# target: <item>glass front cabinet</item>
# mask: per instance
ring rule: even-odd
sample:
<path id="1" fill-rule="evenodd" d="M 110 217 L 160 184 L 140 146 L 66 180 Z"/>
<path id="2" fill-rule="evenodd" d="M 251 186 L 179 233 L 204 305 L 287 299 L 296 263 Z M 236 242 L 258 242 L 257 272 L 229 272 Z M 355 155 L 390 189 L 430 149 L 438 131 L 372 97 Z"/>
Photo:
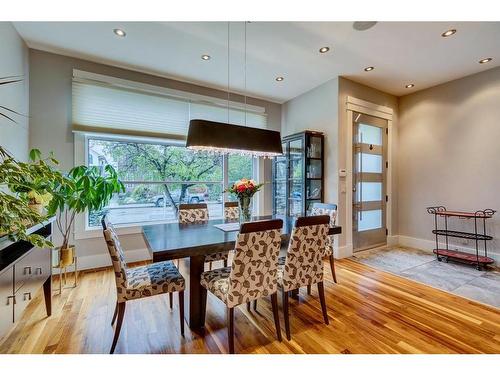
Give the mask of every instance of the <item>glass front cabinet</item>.
<path id="1" fill-rule="evenodd" d="M 284 137 L 282 141 L 283 155 L 274 158 L 273 165 L 273 213 L 276 214 L 294 216 L 301 216 L 309 214 L 312 204 L 316 202 L 323 202 L 324 179 L 324 137 L 322 133 L 310 131 L 303 132 Z"/>

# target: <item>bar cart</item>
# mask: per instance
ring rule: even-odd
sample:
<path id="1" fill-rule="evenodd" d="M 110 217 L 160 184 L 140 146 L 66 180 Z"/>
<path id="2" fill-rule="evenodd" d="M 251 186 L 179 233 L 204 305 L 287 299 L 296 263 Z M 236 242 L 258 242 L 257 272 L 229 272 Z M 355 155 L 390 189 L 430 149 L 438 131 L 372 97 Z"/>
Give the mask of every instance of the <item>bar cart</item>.
<path id="1" fill-rule="evenodd" d="M 479 210 L 474 212 L 452 211 L 447 210 L 445 206 L 437 206 L 433 207 L 427 207 L 427 213 L 434 215 L 434 220 L 435 228 L 432 232 L 435 236 L 435 243 L 436 247 L 433 251 L 436 255 L 438 262 L 443 260 L 447 263 L 450 258 L 465 263 L 476 265 L 476 269 L 481 270 L 484 266 L 494 263 L 493 259 L 487 256 L 487 241 L 491 240 L 494 238 L 486 233 L 486 220 L 492 218 L 496 211 L 491 209 Z M 475 241 L 475 254 L 463 252 L 456 250 L 450 250 L 449 245 L 449 237 L 461 238 Z M 448 229 L 448 218 L 457 218 L 469 220 L 474 220 L 474 232 L 465 232 Z M 445 240 L 445 249 L 440 248 L 439 243 L 439 236 L 444 236 Z M 481 255 L 480 243 L 484 244 Z"/>

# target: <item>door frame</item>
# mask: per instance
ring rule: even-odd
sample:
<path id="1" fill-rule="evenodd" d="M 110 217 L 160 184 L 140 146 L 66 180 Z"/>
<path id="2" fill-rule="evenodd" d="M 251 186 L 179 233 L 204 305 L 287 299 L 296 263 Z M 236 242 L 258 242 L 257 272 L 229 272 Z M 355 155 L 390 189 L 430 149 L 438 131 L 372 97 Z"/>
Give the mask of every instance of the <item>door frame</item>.
<path id="1" fill-rule="evenodd" d="M 387 138 L 387 155 L 388 167 L 386 173 L 386 193 L 388 197 L 386 204 L 386 214 L 387 244 L 391 244 L 392 230 L 392 216 L 393 188 L 392 183 L 393 169 L 393 126 L 393 109 L 388 107 L 376 104 L 347 95 L 346 110 L 347 121 L 346 138 L 346 176 L 345 180 L 346 186 L 346 191 L 344 203 L 346 208 L 346 219 L 345 223 L 346 247 L 350 249 L 350 253 L 354 254 L 352 229 L 353 227 L 352 207 L 353 197 L 353 164 L 352 160 L 353 146 L 353 112 L 356 112 L 381 118 L 387 120 L 388 137 Z"/>

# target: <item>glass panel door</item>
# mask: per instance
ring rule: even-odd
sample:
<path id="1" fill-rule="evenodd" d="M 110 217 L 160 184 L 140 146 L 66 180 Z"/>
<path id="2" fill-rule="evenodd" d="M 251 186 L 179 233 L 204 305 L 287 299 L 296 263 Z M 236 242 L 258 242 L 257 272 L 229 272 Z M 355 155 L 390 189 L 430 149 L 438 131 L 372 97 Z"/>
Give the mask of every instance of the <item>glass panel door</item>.
<path id="1" fill-rule="evenodd" d="M 288 149 L 287 144 L 285 141 L 282 145 L 283 155 L 275 157 L 274 168 L 273 194 L 274 206 L 274 213 L 281 215 L 286 215 L 286 202 L 288 194 L 287 195 L 288 175 Z"/>
<path id="2" fill-rule="evenodd" d="M 294 216 L 300 216 L 304 211 L 303 203 L 304 199 L 303 193 L 304 189 L 304 140 L 301 138 L 289 142 L 289 194 L 288 198 L 289 202 L 289 215 Z"/>
<path id="3" fill-rule="evenodd" d="M 385 206 L 386 151 L 387 137 L 386 133 L 387 125 L 387 120 L 359 113 L 353 112 L 353 119 L 353 242 L 354 252 L 381 245 L 386 243 Z"/>

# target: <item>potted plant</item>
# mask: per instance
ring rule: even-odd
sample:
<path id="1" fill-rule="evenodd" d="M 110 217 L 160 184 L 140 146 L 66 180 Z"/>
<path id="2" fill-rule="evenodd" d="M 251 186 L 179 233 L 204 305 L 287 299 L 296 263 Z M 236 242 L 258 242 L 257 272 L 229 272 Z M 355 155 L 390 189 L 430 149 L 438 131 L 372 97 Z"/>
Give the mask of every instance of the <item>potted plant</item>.
<path id="1" fill-rule="evenodd" d="M 63 238 L 62 244 L 59 248 L 59 267 L 64 267 L 73 263 L 75 251 L 74 245 L 70 244 L 70 232 L 75 219 L 76 214 L 82 213 L 86 211 L 97 211 L 101 210 L 108 204 L 114 193 L 118 193 L 125 190 L 123 183 L 118 178 L 117 172 L 111 165 L 107 165 L 103 168 L 95 167 L 78 166 L 70 170 L 66 177 L 69 181 L 69 183 L 64 182 L 57 185 L 53 192 L 53 197 L 48 207 L 48 214 L 57 214 L 56 221 L 56 225 Z"/>
<path id="2" fill-rule="evenodd" d="M 234 194 L 238 198 L 240 215 L 240 223 L 247 222 L 251 220 L 252 212 L 252 198 L 255 193 L 259 191 L 264 184 L 260 183 L 260 185 L 253 180 L 244 178 L 235 182 L 235 183 L 225 191 Z"/>
<path id="3" fill-rule="evenodd" d="M 58 163 L 52 156 L 42 158 L 40 150 L 32 149 L 29 155 L 30 162 L 20 162 L 13 158 L 4 148 L 0 146 L 0 235 L 8 235 L 12 241 L 25 240 L 39 247 L 47 247 L 52 246 L 51 242 L 36 234 L 27 234 L 28 229 L 32 226 L 43 221 L 48 218 L 43 209 L 50 201 L 52 197 L 51 192 L 56 184 L 62 184 L 66 181 L 64 176 L 52 167 Z"/>

